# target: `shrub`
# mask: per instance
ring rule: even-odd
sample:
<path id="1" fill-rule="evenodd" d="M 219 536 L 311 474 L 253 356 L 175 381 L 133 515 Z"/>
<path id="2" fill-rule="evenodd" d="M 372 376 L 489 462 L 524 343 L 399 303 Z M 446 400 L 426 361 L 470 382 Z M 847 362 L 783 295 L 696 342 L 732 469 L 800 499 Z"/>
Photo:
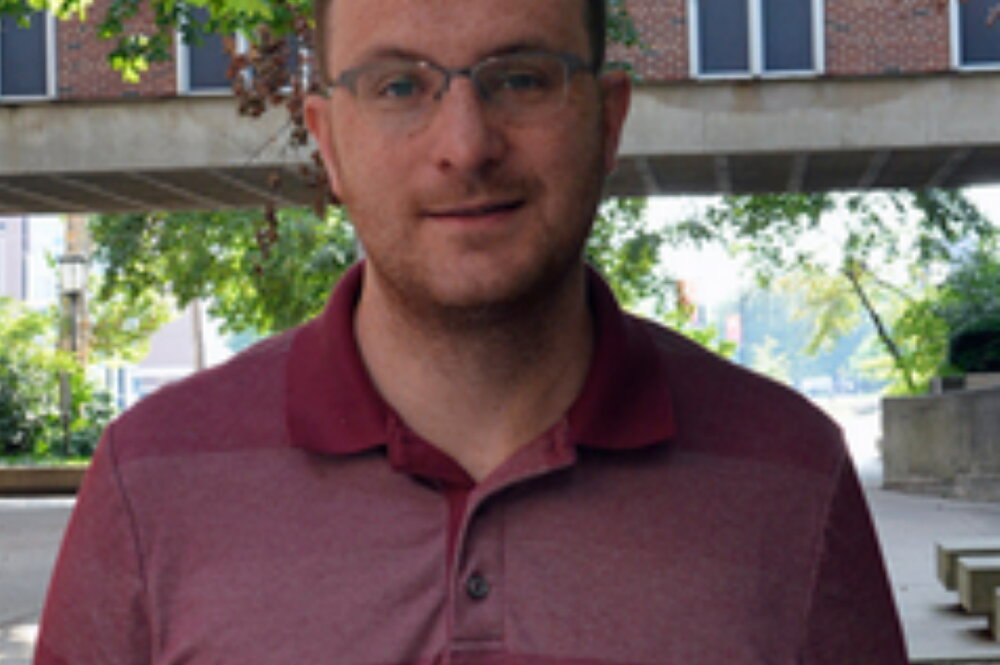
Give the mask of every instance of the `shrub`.
<path id="1" fill-rule="evenodd" d="M 19 458 L 86 457 L 92 453 L 101 432 L 112 415 L 111 400 L 105 393 L 86 380 L 84 369 L 68 354 L 54 349 L 55 319 L 50 313 L 32 311 L 7 299 L 0 299 L 0 456 Z M 64 427 L 61 411 L 60 388 L 62 377 L 66 378 L 70 397 L 69 417 Z"/>
<path id="2" fill-rule="evenodd" d="M 1000 261 L 995 252 L 980 250 L 969 255 L 944 283 L 940 312 L 950 331 L 948 353 L 949 363 L 963 372 L 989 371 L 1000 371 Z"/>

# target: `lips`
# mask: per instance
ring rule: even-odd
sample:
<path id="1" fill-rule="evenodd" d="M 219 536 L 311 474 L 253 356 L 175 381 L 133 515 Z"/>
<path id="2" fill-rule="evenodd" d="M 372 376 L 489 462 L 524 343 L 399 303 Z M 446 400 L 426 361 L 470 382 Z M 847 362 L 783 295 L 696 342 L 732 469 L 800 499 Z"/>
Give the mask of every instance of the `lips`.
<path id="1" fill-rule="evenodd" d="M 432 208 L 425 212 L 427 216 L 433 218 L 477 218 L 500 214 L 513 211 L 521 207 L 525 202 L 521 199 L 460 203 Z"/>

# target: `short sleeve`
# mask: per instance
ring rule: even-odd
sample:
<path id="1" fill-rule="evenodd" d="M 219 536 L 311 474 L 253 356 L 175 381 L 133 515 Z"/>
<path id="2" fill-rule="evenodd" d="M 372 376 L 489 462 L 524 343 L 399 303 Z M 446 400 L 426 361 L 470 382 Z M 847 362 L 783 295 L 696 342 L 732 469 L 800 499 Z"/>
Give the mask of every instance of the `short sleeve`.
<path id="1" fill-rule="evenodd" d="M 144 588 L 142 560 L 132 518 L 115 463 L 112 437 L 110 428 L 98 447 L 85 479 L 64 537 L 46 600 L 33 665 L 141 665 L 150 663 L 151 642 Z"/>
<path id="2" fill-rule="evenodd" d="M 892 596 L 881 552 L 866 503 L 852 463 L 844 458 L 827 512 L 821 551 L 818 560 L 800 663 L 804 665 L 905 665 L 907 660 L 900 622 Z"/>

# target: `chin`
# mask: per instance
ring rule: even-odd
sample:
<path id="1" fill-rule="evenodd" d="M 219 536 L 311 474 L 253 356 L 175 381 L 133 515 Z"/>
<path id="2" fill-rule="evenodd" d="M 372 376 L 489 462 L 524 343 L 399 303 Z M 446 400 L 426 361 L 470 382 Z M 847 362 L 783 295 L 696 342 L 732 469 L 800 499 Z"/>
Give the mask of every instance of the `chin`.
<path id="1" fill-rule="evenodd" d="M 493 279 L 484 279 L 484 275 L 450 275 L 447 281 L 425 291 L 426 297 L 425 306 L 436 310 L 438 317 L 449 319 L 455 324 L 497 325 L 514 320 L 532 317 L 549 309 L 574 272 L 574 262 L 558 262 L 554 264 L 539 266 L 533 270 L 510 267 Z M 582 275 L 582 261 L 579 265 Z"/>

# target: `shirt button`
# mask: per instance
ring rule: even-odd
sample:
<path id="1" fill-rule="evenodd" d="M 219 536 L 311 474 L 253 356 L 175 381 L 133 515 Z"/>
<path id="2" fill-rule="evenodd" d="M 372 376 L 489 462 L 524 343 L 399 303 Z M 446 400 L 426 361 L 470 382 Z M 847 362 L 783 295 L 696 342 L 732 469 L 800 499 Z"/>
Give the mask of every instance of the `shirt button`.
<path id="1" fill-rule="evenodd" d="M 486 598 L 490 592 L 490 585 L 484 576 L 479 573 L 474 573 L 467 578 L 466 587 L 466 591 L 469 597 L 474 600 L 481 600 Z"/>

